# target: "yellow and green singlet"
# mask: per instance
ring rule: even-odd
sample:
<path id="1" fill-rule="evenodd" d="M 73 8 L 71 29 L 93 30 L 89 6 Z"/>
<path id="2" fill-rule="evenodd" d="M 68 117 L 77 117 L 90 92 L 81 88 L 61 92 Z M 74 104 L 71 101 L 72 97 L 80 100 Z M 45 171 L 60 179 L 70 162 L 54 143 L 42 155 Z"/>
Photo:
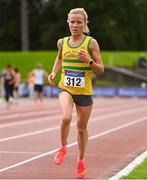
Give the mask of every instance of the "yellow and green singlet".
<path id="1" fill-rule="evenodd" d="M 77 55 L 80 50 L 84 50 L 88 55 L 90 60 L 91 58 L 89 47 L 90 42 L 92 38 L 93 37 L 87 36 L 85 36 L 85 37 L 81 43 L 77 46 L 72 47 L 69 43 L 69 37 L 66 37 L 62 39 L 62 68 L 61 77 L 60 81 L 58 85 L 61 89 L 63 89 L 67 91 L 73 95 L 92 95 L 93 91 L 92 90 L 92 70 L 89 64 L 86 63 L 79 60 L 77 56 Z"/>

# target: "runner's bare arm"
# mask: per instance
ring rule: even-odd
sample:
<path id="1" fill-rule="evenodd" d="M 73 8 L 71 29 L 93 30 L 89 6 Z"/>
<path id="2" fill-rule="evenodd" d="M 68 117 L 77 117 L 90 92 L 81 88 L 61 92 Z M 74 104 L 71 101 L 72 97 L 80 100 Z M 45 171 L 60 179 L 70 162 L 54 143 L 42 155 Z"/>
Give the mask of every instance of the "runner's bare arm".
<path id="1" fill-rule="evenodd" d="M 90 66 L 93 70 L 95 72 L 99 75 L 103 74 L 104 70 L 104 66 L 103 63 L 100 53 L 100 49 L 98 44 L 96 40 L 94 39 L 92 39 L 90 43 L 89 47 L 91 51 L 92 60 L 93 60 L 92 64 L 89 64 Z M 81 50 L 78 54 L 79 59 L 84 62 L 88 63 L 90 62 L 90 58 L 89 57 L 85 51 Z"/>
<path id="2" fill-rule="evenodd" d="M 95 62 L 91 65 L 90 65 L 94 72 L 95 72 L 99 75 L 103 74 L 104 70 L 104 67 L 102 59 L 100 52 L 100 49 L 98 44 L 96 40 L 94 39 L 92 39 L 90 45 L 91 52 L 92 58 L 92 60 Z"/>
<path id="3" fill-rule="evenodd" d="M 53 82 L 54 79 L 58 71 L 60 70 L 62 62 L 62 39 L 59 39 L 57 43 L 58 52 L 57 56 L 55 60 L 54 67 L 53 65 L 52 71 L 49 75 L 48 77 L 48 81 L 49 85 L 55 85 Z"/>

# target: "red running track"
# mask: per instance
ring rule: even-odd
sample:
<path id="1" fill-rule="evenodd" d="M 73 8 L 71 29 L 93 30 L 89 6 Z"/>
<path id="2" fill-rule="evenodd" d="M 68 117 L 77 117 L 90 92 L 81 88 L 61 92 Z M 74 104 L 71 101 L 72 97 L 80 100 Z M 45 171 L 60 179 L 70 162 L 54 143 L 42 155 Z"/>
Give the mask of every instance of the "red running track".
<path id="1" fill-rule="evenodd" d="M 57 98 L 46 99 L 42 106 L 36 105 L 31 102 L 31 100 L 21 99 L 18 106 L 13 106 L 10 110 L 6 110 L 3 103 L 0 103 L 0 179 L 76 179 L 75 172 L 78 151 L 76 137 L 76 115 L 74 110 L 68 142 L 68 153 L 63 164 L 61 165 L 55 165 L 53 162 L 53 157 L 59 146 L 59 129 L 61 113 Z M 147 100 L 136 98 L 95 98 L 94 106 L 88 127 L 89 131 L 89 141 L 86 153 L 86 161 L 87 173 L 84 179 L 107 179 L 123 168 L 126 165 L 145 150 L 147 146 Z"/>

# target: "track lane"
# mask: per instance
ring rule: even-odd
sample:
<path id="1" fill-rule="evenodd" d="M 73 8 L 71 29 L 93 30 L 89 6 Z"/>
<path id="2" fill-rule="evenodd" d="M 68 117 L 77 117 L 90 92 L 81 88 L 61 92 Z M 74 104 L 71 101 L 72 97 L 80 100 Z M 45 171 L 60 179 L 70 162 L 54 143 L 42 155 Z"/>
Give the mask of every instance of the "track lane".
<path id="1" fill-rule="evenodd" d="M 133 122 L 124 124 L 124 125 L 113 128 L 106 131 L 90 137 L 90 139 L 89 143 L 92 143 L 93 139 L 95 141 L 97 141 L 93 143 L 93 145 L 88 145 L 91 147 L 95 147 L 91 149 L 94 149 L 95 153 L 94 154 L 92 150 L 90 155 L 90 153 L 87 153 L 87 157 L 88 156 L 92 158 L 95 154 L 96 156 L 98 152 L 96 149 L 96 146 L 101 147 L 99 143 L 98 143 L 96 142 L 104 138 L 104 140 L 106 139 L 110 140 L 118 138 L 119 139 L 117 134 L 119 133 L 120 135 L 123 131 L 128 132 L 129 132 L 130 128 L 133 129 L 138 129 L 139 125 L 143 130 L 143 127 L 144 129 L 144 131 L 140 131 L 140 133 L 136 133 L 134 138 L 138 137 L 139 134 L 141 134 L 141 136 L 145 134 L 146 130 L 143 123 L 141 122 L 147 121 L 147 120 L 146 116 L 145 118 L 141 118 Z M 42 163 L 43 167 L 36 172 L 38 172 L 40 170 L 44 170 L 44 167 L 46 165 L 43 165 L 44 160 L 49 162 L 47 159 L 49 158 L 48 155 L 53 154 L 56 150 L 56 149 L 51 151 L 40 155 L 24 161 L 18 164 L 15 164 L 14 167 L 16 166 L 17 167 L 18 165 L 18 170 L 17 168 L 13 168 L 9 170 L 7 169 L 9 173 L 7 173 L 12 175 L 16 178 L 20 177 L 18 176 L 20 175 L 13 174 L 17 169 L 19 173 L 20 172 L 26 172 L 24 168 L 28 169 L 28 165 L 30 168 L 30 164 L 33 164 L 34 162 L 34 166 L 33 166 L 31 165 L 32 168 L 35 167 L 36 170 L 36 164 L 40 165 L 40 163 L 39 164 L 35 161 L 42 161 Z M 137 144 L 135 140 L 131 143 L 134 145 L 135 143 L 135 147 L 130 144 L 129 143 L 129 148 L 127 146 L 127 149 L 131 149 L 130 153 L 132 153 L 132 149 L 133 151 L 134 147 L 136 148 L 135 152 L 138 152 L 138 147 L 137 149 L 136 147 L 140 146 L 140 141 L 137 142 Z M 34 177 L 36 174 L 31 174 L 30 178 L 42 178 L 43 179 L 48 177 L 46 177 L 46 173 L 49 171 L 44 171 L 44 175 L 40 173 L 38 174 L 37 175 L 37 177 Z M 100 176 L 100 173 L 99 174 L 94 171 L 94 175 L 98 177 L 97 178 L 106 178 L 105 176 L 103 177 Z M 66 175 L 67 176 L 72 174 L 68 173 L 62 173 L 63 179 L 66 179 Z M 94 177 L 92 171 L 87 178 L 95 178 L 97 177 Z M 73 156 L 76 157 L 75 151 L 72 153 L 69 154 L 71 155 L 67 158 L 70 159 L 72 155 Z M 68 145 L 75 149 L 74 145 L 76 145 L 76 142 Z M 139 149 L 143 150 L 143 148 L 145 148 L 143 141 L 143 144 Z M 109 172 L 107 168 L 105 171 L 103 169 L 101 172 Z M 119 154 L 122 161 L 122 155 L 120 150 Z M 93 171 L 93 170 L 90 165 L 88 165 L 90 170 Z M 102 167 L 101 163 L 104 163 L 99 161 L 99 166 Z M 132 140 L 132 138 L 128 138 L 124 140 Z M 117 148 L 116 144 L 113 144 L 113 147 Z M 48 169 L 49 167 L 49 165 L 53 168 L 52 166 L 53 164 L 48 164 Z M 47 178 L 49 178 L 54 178 L 52 176 L 54 173 L 53 174 Z M 118 158 L 117 157 L 115 153 L 114 159 Z M 24 174 L 26 175 L 21 176 L 21 178 L 26 176 L 28 174 Z M 109 143 L 110 147 L 112 147 L 112 143 Z M 96 161 L 95 161 L 91 163 L 94 164 L 95 164 Z M 110 158 L 112 158 L 111 154 L 110 153 Z M 113 170 L 110 168 L 112 165 L 108 167 L 112 170 L 111 171 Z M 119 140 L 122 144 L 123 145 L 122 141 Z M 126 148 L 124 145 L 124 149 L 126 149 Z M 61 178 L 61 176 L 60 176 L 57 178 Z M 70 178 L 68 177 L 67 177 L 68 180 Z M 115 135 L 114 137 L 114 133 L 116 133 Z M 46 156 L 46 160 L 44 159 Z M 106 160 L 110 160 L 109 158 Z M 51 169 L 54 171 L 55 173 L 54 169 Z M 9 175 L 6 177 L 10 177 Z M 116 142 L 117 141 L 113 142 L 116 143 Z M 70 148 L 71 150 L 73 149 L 71 148 Z M 108 165 L 110 163 L 109 161 Z M 128 134 L 130 137 L 129 133 Z M 123 139 L 122 137 L 121 140 Z M 117 160 L 117 162 L 116 165 L 118 162 Z M 29 164 L 27 163 L 30 162 Z M 112 134 L 112 138 L 111 136 Z M 56 176 L 57 177 L 57 173 Z"/>
<path id="2" fill-rule="evenodd" d="M 47 114 L 45 116 L 41 117 L 36 112 L 36 115 L 37 117 L 28 118 L 28 116 L 26 119 L 17 121 L 18 122 L 6 122 L 5 124 L 1 124 L 0 127 L 1 135 L 1 139 L 6 137 L 9 136 L 14 136 L 18 134 L 28 133 L 31 131 L 35 131 L 36 128 L 36 131 L 43 129 L 47 127 L 50 127 L 59 125 L 60 118 L 61 116 L 59 112 L 61 112 L 58 108 L 60 107 L 58 107 L 56 111 L 57 112 L 56 115 L 52 115 L 52 110 L 49 110 Z M 136 105 L 135 103 L 133 103 L 121 104 L 121 106 L 118 106 L 118 104 L 115 104 L 112 106 L 101 108 L 97 108 L 97 105 L 95 105 L 93 109 L 92 116 L 97 116 L 101 118 L 100 116 L 104 116 L 105 119 L 105 114 L 113 113 L 112 114 L 112 116 L 116 114 L 117 116 L 117 112 L 122 111 L 122 109 L 124 113 L 130 109 L 133 109 L 130 111 L 133 111 L 139 108 L 144 107 L 145 104 L 142 102 Z M 75 113 L 73 113 L 74 115 L 75 117 Z"/>
<path id="3" fill-rule="evenodd" d="M 118 116 L 114 116 L 118 113 L 114 111 L 117 109 L 117 110 L 119 109 L 117 105 L 112 108 L 111 110 L 113 111 L 114 115 L 113 115 L 104 119 L 102 117 L 103 121 L 99 121 L 99 123 L 96 122 L 96 121 L 92 123 L 90 121 L 90 132 L 95 132 L 94 127 L 96 128 L 97 127 L 101 127 L 105 128 L 100 130 L 96 129 L 96 132 L 102 133 L 101 132 L 108 128 L 105 124 L 108 125 L 107 123 L 108 121 L 113 124 L 114 122 L 118 122 L 114 126 L 119 125 L 119 121 L 123 124 L 133 120 L 135 118 L 139 118 L 140 116 L 139 114 L 143 115 L 141 116 L 147 115 L 146 112 L 145 113 L 142 106 L 142 111 L 140 110 L 139 109 L 137 113 L 137 108 L 138 110 L 139 106 L 143 104 L 146 105 L 146 102 L 141 100 L 141 101 L 136 100 L 131 101 L 130 99 L 129 103 L 132 104 L 130 103 L 134 104 L 137 103 L 138 105 L 136 109 L 136 114 L 135 116 L 132 109 L 132 113 L 130 117 L 130 120 L 127 120 L 128 114 L 126 114 L 126 118 L 122 118 L 122 114 L 120 119 L 120 117 Z M 58 146 L 59 139 L 58 136 L 59 135 L 58 132 L 52 132 L 52 134 L 51 135 L 47 133 L 46 135 L 46 133 L 42 136 L 38 136 L 32 140 L 33 143 L 42 142 L 45 144 L 48 142 L 49 137 L 52 138 L 52 137 L 56 137 L 54 144 L 50 144 L 52 143 L 50 141 L 47 145 L 49 146 L 40 145 L 43 146 L 42 149 L 37 149 L 37 151 L 35 151 L 35 147 L 32 152 L 32 153 L 43 152 L 46 152 L 45 149 L 50 148 L 57 148 Z M 101 113 L 98 110 L 97 113 L 97 118 L 99 118 L 100 114 L 103 113 L 106 115 L 103 116 L 106 116 L 110 113 L 108 109 L 106 107 L 107 111 L 105 111 L 101 108 L 98 108 L 102 110 Z M 23 148 L 22 150 L 21 147 L 24 143 L 24 145 L 27 143 L 23 142 L 22 142 L 19 144 L 19 141 L 15 140 L 14 142 L 20 145 L 18 148 L 18 153 L 20 156 L 20 152 L 23 152 Z M 70 138 L 74 136 L 73 135 L 74 133 L 75 138 L 71 139 L 69 143 L 71 143 L 75 140 L 76 140 L 75 131 L 74 127 L 72 130 L 71 128 L 71 133 Z M 115 105 L 115 102 L 113 102 L 106 99 L 104 99 L 105 103 L 106 104 L 108 105 L 110 103 L 112 106 Z M 122 106 L 123 111 L 129 111 L 129 108 L 127 110 L 128 104 L 126 105 L 124 104 L 123 108 Z M 22 156 L 22 160 L 24 156 L 27 157 L 32 157 L 31 154 L 25 156 L 25 153 Z M 10 151 L 11 149 L 12 144 L 9 144 Z M 76 156 L 75 152 L 70 154 Z M 31 148 L 28 149 L 30 150 L 25 152 L 31 152 Z M 28 144 L 32 142 L 28 140 Z M 123 100 L 123 102 L 124 102 L 129 102 L 125 100 L 125 101 Z M 74 147 L 70 149 L 74 149 L 76 147 Z M 90 157 L 91 157 L 90 153 L 88 153 Z M 19 170 L 16 169 L 18 173 Z M 130 106 L 130 107 L 134 107 L 135 106 Z M 21 167 L 17 168 L 19 169 L 20 168 L 21 170 Z M 14 159 L 18 157 L 16 155 L 16 157 Z M 62 171 L 60 167 L 61 173 Z M 92 113 L 95 114 L 95 112 Z M 123 113 L 122 113 L 123 115 L 125 114 Z M 9 156 L 8 160 L 10 158 Z M 28 166 L 30 166 L 29 163 Z M 107 101 L 109 102 L 108 104 Z M 103 126 L 101 125 L 104 124 Z M 119 101 L 121 102 L 121 100 Z M 121 103 L 119 104 L 121 105 Z M 15 148 L 14 150 L 16 150 Z M 6 154 L 8 154 L 7 152 Z M 65 175 L 64 173 L 63 175 Z M 130 110 L 131 112 L 131 109 Z M 43 151 L 42 150 L 43 148 Z M 10 153 L 9 154 L 10 156 Z M 31 173 L 32 175 L 32 172 Z M 13 173 L 12 174 L 13 176 Z"/>

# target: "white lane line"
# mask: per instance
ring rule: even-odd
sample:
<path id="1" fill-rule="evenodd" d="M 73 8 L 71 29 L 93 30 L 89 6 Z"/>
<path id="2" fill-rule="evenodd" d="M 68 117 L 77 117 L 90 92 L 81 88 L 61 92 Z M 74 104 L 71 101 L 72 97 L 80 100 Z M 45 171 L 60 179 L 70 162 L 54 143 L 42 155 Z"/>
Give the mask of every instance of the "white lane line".
<path id="1" fill-rule="evenodd" d="M 146 157 L 147 159 L 147 151 L 144 152 L 135 159 L 124 168 L 113 176 L 108 179 L 109 180 L 117 180 L 121 178 L 122 176 L 126 176 L 127 175 L 132 171 L 133 171 L 134 168 L 143 162 Z"/>
<path id="2" fill-rule="evenodd" d="M 34 115 L 38 114 L 36 115 L 50 115 L 52 113 L 56 113 L 56 112 L 61 110 L 58 109 L 56 110 L 48 111 L 50 110 L 43 112 L 45 111 L 40 111 L 40 110 L 37 112 L 32 112 L 18 113 L 7 115 L 3 117 L 0 118 L 3 120 L 8 120 L 12 118 L 19 118 L 26 117 Z"/>
<path id="3" fill-rule="evenodd" d="M 55 126 L 55 127 L 43 129 L 44 130 L 33 131 L 35 132 L 25 133 L 20 135 L 14 136 L 12 136 L 5 138 L 0 139 L 0 142 L 8 141 L 14 139 L 22 138 L 28 136 L 30 136 L 43 133 L 48 132 L 55 130 L 57 130 L 61 127 L 58 126 Z"/>
<path id="4" fill-rule="evenodd" d="M 101 137 L 105 135 L 107 135 L 113 132 L 115 132 L 121 129 L 126 128 L 133 125 L 140 123 L 147 120 L 147 117 L 143 117 L 143 118 L 136 119 L 135 121 L 128 123 L 125 124 L 114 128 L 108 130 L 97 134 L 90 137 L 89 136 L 89 140 L 91 140 Z M 4 168 L 0 169 L 0 172 L 3 172 L 8 170 L 22 165 L 32 161 L 43 157 L 54 153 L 59 149 L 55 149 L 47 152 L 33 157 L 20 162 Z M 74 142 L 68 145 L 68 147 L 71 147 L 77 144 L 77 140 L 76 142 Z"/>
<path id="5" fill-rule="evenodd" d="M 23 151 L 0 151 L 0 154 L 32 154 L 36 155 L 39 154 L 37 155 L 44 153 L 43 151 L 41 152 L 37 152 Z M 76 156 L 79 154 L 77 153 L 68 153 L 68 156 Z M 96 156 L 96 154 L 88 153 L 86 153 L 86 156 Z"/>
<path id="6" fill-rule="evenodd" d="M 62 115 L 55 115 L 57 116 L 53 115 L 52 115 L 45 117 L 33 118 L 29 119 L 28 117 L 27 121 L 25 120 L 23 120 L 15 122 L 11 122 L 0 125 L 0 128 L 3 128 L 15 126 L 26 124 L 39 122 L 39 121 L 43 122 L 44 121 L 48 121 L 49 119 L 49 117 L 58 117 L 58 118 Z M 101 112 L 108 110 L 115 109 L 116 111 L 116 108 L 120 106 L 118 106 L 119 104 L 115 104 L 117 107 L 113 106 L 105 107 L 101 108 L 100 107 L 98 111 Z M 129 102 L 129 107 L 127 103 L 127 106 L 126 103 L 123 103 L 125 106 L 122 107 L 122 109 L 135 108 L 133 103 L 133 107 L 131 102 L 131 107 Z M 98 108 L 97 107 L 96 104 L 93 110 L 94 112 L 94 110 Z M 142 104 L 141 102 L 140 105 Z M 122 106 L 122 102 L 121 104 Z"/>
<path id="7" fill-rule="evenodd" d="M 57 130 L 61 127 L 57 126 L 55 126 L 51 128 L 48 128 L 41 130 L 36 131 L 28 133 L 25 133 L 20 135 L 12 136 L 0 139 L 0 142 L 8 141 L 11 140 L 21 138 L 28 136 L 30 136 L 43 133 L 48 132 L 55 131 L 53 130 Z M 139 107 L 132 109 L 128 109 L 126 110 L 113 113 L 106 115 L 101 116 L 93 118 L 91 118 L 90 124 L 91 122 L 100 121 L 107 118 L 118 116 L 134 112 L 135 110 L 135 112 L 146 109 L 146 107 L 142 107 L 138 108 Z M 76 122 L 72 123 L 71 122 L 71 126 L 75 126 L 76 124 Z"/>
<path id="8" fill-rule="evenodd" d="M 35 118 L 27 119 L 27 122 L 25 118 L 25 120 L 23 120 L 16 122 L 12 122 L 11 124 L 11 122 L 6 124 L 0 125 L 0 128 L 10 127 L 20 125 L 30 124 L 33 123 L 45 121 L 50 121 L 51 118 L 59 118 L 62 116 L 60 115 L 48 115 L 47 117 L 43 117 Z"/>
<path id="9" fill-rule="evenodd" d="M 28 152 L 22 151 L 0 151 L 0 154 L 40 154 L 44 152 L 30 152 L 26 151 Z"/>
<path id="10" fill-rule="evenodd" d="M 62 116 L 60 115 L 55 115 L 57 116 L 54 115 L 50 115 L 52 116 L 43 117 L 35 118 L 27 119 L 27 122 L 26 120 L 22 120 L 17 122 L 11 122 L 4 124 L 0 125 L 0 128 L 10 127 L 18 125 L 28 124 L 31 123 L 35 123 L 41 121 L 41 122 L 44 121 L 51 120 L 49 118 L 55 117 L 59 117 L 58 118 Z M 108 108 L 102 108 L 98 111 L 101 112 L 102 112 L 107 109 L 113 109 L 116 107 L 112 107 Z"/>

